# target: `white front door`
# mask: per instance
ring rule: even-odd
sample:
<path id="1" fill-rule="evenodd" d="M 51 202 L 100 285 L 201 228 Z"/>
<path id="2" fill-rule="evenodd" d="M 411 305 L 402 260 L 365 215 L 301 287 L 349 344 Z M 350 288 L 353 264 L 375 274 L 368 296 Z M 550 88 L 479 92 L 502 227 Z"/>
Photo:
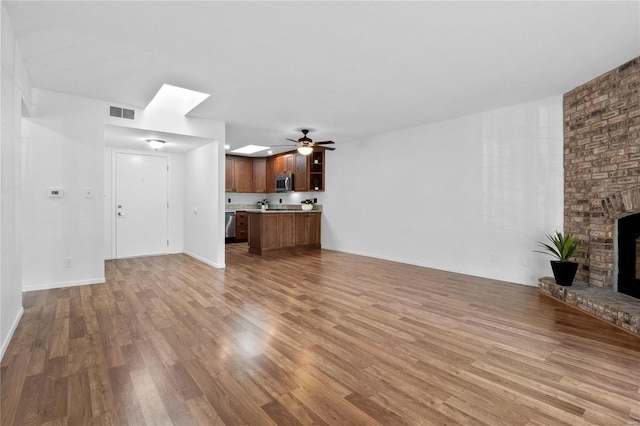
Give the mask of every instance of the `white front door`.
<path id="1" fill-rule="evenodd" d="M 116 258 L 122 258 L 162 254 L 166 254 L 168 246 L 168 159 L 164 157 L 136 154 L 116 153 L 116 192 L 115 196 L 116 206 Z"/>

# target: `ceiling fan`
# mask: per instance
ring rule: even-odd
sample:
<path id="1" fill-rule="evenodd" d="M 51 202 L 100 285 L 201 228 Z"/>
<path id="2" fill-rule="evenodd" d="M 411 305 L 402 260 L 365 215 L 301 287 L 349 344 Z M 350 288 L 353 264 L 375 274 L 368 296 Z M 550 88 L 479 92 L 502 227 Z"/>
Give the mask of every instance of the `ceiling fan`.
<path id="1" fill-rule="evenodd" d="M 315 142 L 306 135 L 310 132 L 306 129 L 302 129 L 303 137 L 297 140 L 286 138 L 286 140 L 296 143 L 298 152 L 303 155 L 308 155 L 312 153 L 315 146 L 322 145 L 328 145 L 336 143 L 332 141 L 325 141 Z M 324 149 L 329 150 L 335 150 L 335 147 L 323 147 Z M 280 146 L 285 146 L 284 144 Z"/>

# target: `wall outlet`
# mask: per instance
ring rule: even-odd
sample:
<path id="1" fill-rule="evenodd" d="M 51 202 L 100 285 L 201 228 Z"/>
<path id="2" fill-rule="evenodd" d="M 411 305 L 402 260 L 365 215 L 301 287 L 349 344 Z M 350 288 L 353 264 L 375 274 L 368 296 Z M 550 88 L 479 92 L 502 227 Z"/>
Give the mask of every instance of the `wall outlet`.
<path id="1" fill-rule="evenodd" d="M 226 202 L 231 203 L 231 198 L 228 198 L 228 201 Z"/>
<path id="2" fill-rule="evenodd" d="M 72 263 L 72 257 L 66 257 L 64 258 L 65 262 L 65 267 L 69 268 L 73 266 Z"/>

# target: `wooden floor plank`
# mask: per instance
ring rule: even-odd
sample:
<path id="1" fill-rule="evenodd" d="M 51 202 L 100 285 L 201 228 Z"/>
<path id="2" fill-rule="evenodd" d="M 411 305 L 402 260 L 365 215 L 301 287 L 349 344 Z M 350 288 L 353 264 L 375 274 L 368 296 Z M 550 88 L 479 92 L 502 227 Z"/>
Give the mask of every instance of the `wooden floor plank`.
<path id="1" fill-rule="evenodd" d="M 235 425 L 352 425 L 498 424 L 511 425 L 629 425 L 640 420 L 640 339 L 540 295 L 535 288 L 324 250 L 259 256 L 248 254 L 246 244 L 227 245 L 227 268 L 217 270 L 184 254 L 106 261 L 106 284 L 24 293 L 24 314 L 0 365 L 1 424 L 86 425 Z"/>

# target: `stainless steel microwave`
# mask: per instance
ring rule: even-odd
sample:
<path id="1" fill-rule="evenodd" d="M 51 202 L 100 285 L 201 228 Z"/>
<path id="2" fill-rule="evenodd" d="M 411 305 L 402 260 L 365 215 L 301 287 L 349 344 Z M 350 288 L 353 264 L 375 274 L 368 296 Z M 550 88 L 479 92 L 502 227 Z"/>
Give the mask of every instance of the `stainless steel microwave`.
<path id="1" fill-rule="evenodd" d="M 293 191 L 293 173 L 288 173 L 286 174 L 281 174 L 276 176 L 275 184 L 276 192 L 289 192 Z"/>

